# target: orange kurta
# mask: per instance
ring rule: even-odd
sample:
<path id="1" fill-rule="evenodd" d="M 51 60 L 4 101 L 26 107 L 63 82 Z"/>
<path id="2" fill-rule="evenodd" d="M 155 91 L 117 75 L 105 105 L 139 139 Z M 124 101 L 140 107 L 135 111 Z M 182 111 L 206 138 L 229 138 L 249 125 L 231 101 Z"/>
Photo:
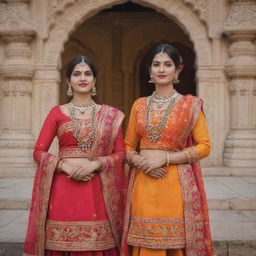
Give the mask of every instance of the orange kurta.
<path id="1" fill-rule="evenodd" d="M 132 192 L 131 215 L 130 224 L 127 241 L 130 245 L 134 246 L 133 255 L 151 255 L 149 249 L 142 249 L 145 248 L 158 249 L 159 255 L 167 255 L 162 252 L 167 249 L 178 249 L 173 251 L 174 255 L 182 255 L 182 248 L 184 248 L 186 243 L 184 219 L 184 212 L 182 192 L 179 173 L 176 165 L 172 165 L 163 167 L 168 170 L 166 178 L 160 179 L 155 179 L 145 174 L 139 170 L 136 171 Z M 183 97 L 176 103 L 171 112 L 165 128 L 160 139 L 156 142 L 152 142 L 147 138 L 144 125 L 146 110 L 147 98 L 139 98 L 133 105 L 127 130 L 125 139 L 126 151 L 135 151 L 138 145 L 140 149 L 154 149 L 176 151 L 183 150 L 186 146 L 186 142 L 188 135 L 192 135 L 195 145 L 195 149 L 200 159 L 207 156 L 210 152 L 210 141 L 206 122 L 203 113 L 200 112 L 194 125 L 193 130 L 190 126 L 193 122 L 188 108 L 193 108 L 194 96 L 189 95 Z M 152 110 L 150 123 L 159 124 L 164 112 L 161 110 Z M 192 131 L 188 131 L 189 127 Z M 155 256 L 156 251 L 153 250 Z"/>

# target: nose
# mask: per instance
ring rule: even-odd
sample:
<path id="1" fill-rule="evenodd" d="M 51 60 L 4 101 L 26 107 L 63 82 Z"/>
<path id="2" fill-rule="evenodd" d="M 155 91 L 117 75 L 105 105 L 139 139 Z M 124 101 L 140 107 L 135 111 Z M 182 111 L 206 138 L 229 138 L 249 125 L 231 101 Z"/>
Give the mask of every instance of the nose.
<path id="1" fill-rule="evenodd" d="M 82 81 L 86 80 L 85 79 L 85 74 L 82 73 L 80 79 Z"/>
<path id="2" fill-rule="evenodd" d="M 163 72 L 164 70 L 164 65 L 162 64 L 160 64 L 159 69 L 160 72 Z"/>

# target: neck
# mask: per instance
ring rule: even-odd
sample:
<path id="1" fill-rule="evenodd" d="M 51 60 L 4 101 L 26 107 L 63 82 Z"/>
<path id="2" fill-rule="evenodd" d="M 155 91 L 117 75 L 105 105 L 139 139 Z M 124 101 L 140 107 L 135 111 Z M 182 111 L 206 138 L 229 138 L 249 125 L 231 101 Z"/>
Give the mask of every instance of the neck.
<path id="1" fill-rule="evenodd" d="M 74 94 L 73 99 L 75 103 L 80 104 L 87 104 L 91 102 L 92 101 L 91 94 L 81 94 L 77 95 L 79 94 Z"/>
<path id="2" fill-rule="evenodd" d="M 156 84 L 155 87 L 155 91 L 158 96 L 166 96 L 170 95 L 173 91 L 174 90 L 173 85 L 174 84 L 172 84 L 165 86 L 160 85 L 162 86 L 160 86 Z"/>

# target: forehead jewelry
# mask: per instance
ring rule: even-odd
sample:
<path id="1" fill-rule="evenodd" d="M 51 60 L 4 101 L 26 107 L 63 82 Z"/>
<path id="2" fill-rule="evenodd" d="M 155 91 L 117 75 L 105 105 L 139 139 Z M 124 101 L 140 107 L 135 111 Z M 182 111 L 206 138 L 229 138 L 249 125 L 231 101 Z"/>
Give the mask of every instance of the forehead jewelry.
<path id="1" fill-rule="evenodd" d="M 164 45 L 161 50 L 160 55 L 163 55 L 164 53 Z"/>
<path id="2" fill-rule="evenodd" d="M 80 63 L 82 65 L 86 65 L 84 58 L 84 56 L 81 56 L 82 60 Z"/>

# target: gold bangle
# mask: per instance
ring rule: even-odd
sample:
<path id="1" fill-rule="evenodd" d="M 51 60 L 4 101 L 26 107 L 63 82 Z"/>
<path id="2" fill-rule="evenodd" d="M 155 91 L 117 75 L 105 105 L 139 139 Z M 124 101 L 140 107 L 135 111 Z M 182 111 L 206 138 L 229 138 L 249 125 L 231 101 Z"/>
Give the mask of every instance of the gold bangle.
<path id="1" fill-rule="evenodd" d="M 166 153 L 166 165 L 169 166 L 170 162 L 170 156 L 168 150 Z"/>

